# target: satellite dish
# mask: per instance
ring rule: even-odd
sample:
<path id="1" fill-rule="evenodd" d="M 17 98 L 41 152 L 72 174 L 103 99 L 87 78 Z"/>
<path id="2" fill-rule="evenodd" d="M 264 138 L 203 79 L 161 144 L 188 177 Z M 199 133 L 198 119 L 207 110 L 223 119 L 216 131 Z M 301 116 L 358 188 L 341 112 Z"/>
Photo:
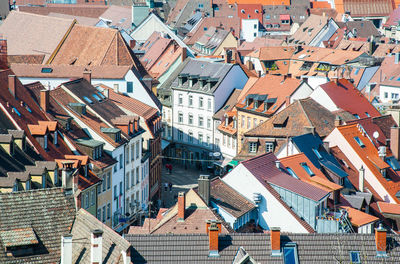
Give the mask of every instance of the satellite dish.
<path id="1" fill-rule="evenodd" d="M 377 139 L 379 136 L 379 132 L 377 131 L 376 130 L 373 134 L 373 138 Z"/>

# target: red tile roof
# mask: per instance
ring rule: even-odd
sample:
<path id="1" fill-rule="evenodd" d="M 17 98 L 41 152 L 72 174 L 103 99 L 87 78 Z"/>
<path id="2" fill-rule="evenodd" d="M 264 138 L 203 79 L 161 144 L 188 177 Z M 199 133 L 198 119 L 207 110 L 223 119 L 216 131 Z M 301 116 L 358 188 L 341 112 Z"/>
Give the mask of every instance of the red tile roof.
<path id="1" fill-rule="evenodd" d="M 230 4 L 253 4 L 270 5 L 285 5 L 290 6 L 290 0 L 228 0 L 226 1 Z"/>
<path id="2" fill-rule="evenodd" d="M 360 227 L 364 225 L 372 223 L 380 219 L 371 215 L 358 210 L 351 207 L 346 206 L 342 206 L 340 207 L 346 209 L 348 213 L 349 219 L 353 226 Z"/>
<path id="3" fill-rule="evenodd" d="M 263 16 L 262 18 L 263 13 L 262 4 L 256 4 L 244 3 L 240 3 L 242 4 L 237 4 L 237 14 L 240 19 L 258 19 L 261 25 L 263 22 Z"/>
<path id="4" fill-rule="evenodd" d="M 367 113 L 372 117 L 377 117 L 381 115 L 377 109 L 366 99 L 362 93 L 357 90 L 351 82 L 345 79 L 338 79 L 337 84 L 333 81 L 329 82 L 320 86 L 326 93 L 338 108 L 342 109 L 354 115 L 357 114 L 360 118 L 368 117 Z"/>
<path id="5" fill-rule="evenodd" d="M 352 17 L 363 17 L 388 16 L 392 12 L 393 8 L 392 4 L 392 0 L 342 0 L 344 8 L 344 10 L 350 12 Z"/>
<path id="6" fill-rule="evenodd" d="M 400 204 L 395 204 L 383 202 L 379 201 L 380 202 L 377 202 L 378 207 L 381 213 L 392 214 L 400 215 Z"/>

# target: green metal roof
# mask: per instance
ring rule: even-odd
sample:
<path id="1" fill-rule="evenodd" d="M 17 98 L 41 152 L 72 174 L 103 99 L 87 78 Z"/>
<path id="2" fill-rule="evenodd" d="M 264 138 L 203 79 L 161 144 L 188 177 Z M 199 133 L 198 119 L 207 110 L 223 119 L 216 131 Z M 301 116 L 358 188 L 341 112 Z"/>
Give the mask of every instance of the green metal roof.
<path id="1" fill-rule="evenodd" d="M 104 142 L 92 139 L 85 139 L 79 138 L 81 139 L 77 139 L 76 142 L 81 145 L 93 148 L 98 147 L 104 144 Z"/>

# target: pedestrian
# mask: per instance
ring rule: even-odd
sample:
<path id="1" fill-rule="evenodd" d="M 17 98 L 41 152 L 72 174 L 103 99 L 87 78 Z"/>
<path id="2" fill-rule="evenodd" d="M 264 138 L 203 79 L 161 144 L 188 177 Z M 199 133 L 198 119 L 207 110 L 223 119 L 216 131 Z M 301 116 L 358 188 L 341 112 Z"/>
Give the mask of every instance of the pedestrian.
<path id="1" fill-rule="evenodd" d="M 169 172 L 171 175 L 172 171 L 172 164 L 169 164 Z"/>
<path id="2" fill-rule="evenodd" d="M 169 186 L 170 194 L 172 191 L 172 184 L 173 183 L 169 182 Z"/>
<path id="3" fill-rule="evenodd" d="M 166 182 L 165 181 L 164 186 L 165 191 L 169 190 L 168 189 L 168 183 Z"/>

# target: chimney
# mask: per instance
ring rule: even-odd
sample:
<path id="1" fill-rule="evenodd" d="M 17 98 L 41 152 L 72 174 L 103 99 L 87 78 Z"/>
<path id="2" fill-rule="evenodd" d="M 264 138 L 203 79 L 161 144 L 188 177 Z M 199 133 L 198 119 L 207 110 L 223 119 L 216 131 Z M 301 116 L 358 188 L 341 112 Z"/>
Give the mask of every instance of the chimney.
<path id="1" fill-rule="evenodd" d="M 65 160 L 63 161 L 62 162 L 62 187 L 67 190 L 73 190 L 73 177 L 72 173 L 73 171 L 73 167 L 74 161 L 69 160 Z"/>
<path id="2" fill-rule="evenodd" d="M 287 108 L 290 104 L 290 96 L 286 96 L 285 101 L 285 105 Z"/>
<path id="3" fill-rule="evenodd" d="M 376 251 L 377 249 L 376 256 L 379 257 L 385 257 L 387 256 L 386 251 L 386 242 L 387 236 L 386 229 L 383 228 L 381 223 L 378 228 L 375 229 L 375 235 Z"/>
<path id="4" fill-rule="evenodd" d="M 61 264 L 72 264 L 72 234 L 68 234 L 61 237 Z"/>
<path id="5" fill-rule="evenodd" d="M 14 75 L 8 75 L 8 84 L 10 93 L 15 97 L 13 98 L 17 98 L 16 83 L 16 76 Z"/>
<path id="6" fill-rule="evenodd" d="M 40 93 L 40 106 L 44 112 L 47 112 L 49 107 L 49 91 L 47 90 L 41 90 Z"/>
<path id="7" fill-rule="evenodd" d="M 102 237 L 103 231 L 99 229 L 96 229 L 92 231 L 91 236 L 91 264 L 100 264 L 103 262 L 102 255 Z"/>
<path id="8" fill-rule="evenodd" d="M 281 164 L 280 160 L 276 160 L 275 163 L 277 169 L 280 169 L 280 164 Z"/>
<path id="9" fill-rule="evenodd" d="M 364 192 L 364 186 L 365 174 L 365 170 L 362 165 L 361 168 L 359 170 L 359 190 L 360 192 Z"/>
<path id="10" fill-rule="evenodd" d="M 335 127 L 342 125 L 342 121 L 340 117 L 341 116 L 336 115 L 334 122 Z"/>
<path id="11" fill-rule="evenodd" d="M 227 62 L 227 64 L 232 62 L 232 50 L 228 49 L 226 49 L 225 52 L 225 56 L 224 58 L 226 64 Z"/>
<path id="12" fill-rule="evenodd" d="M 213 221 L 211 223 L 207 223 L 207 225 L 209 225 L 208 229 L 209 241 L 209 257 L 219 257 L 219 243 L 218 238 L 219 232 L 219 228 L 217 224 L 217 222 Z"/>
<path id="13" fill-rule="evenodd" d="M 280 228 L 278 227 L 271 227 L 270 233 L 271 245 L 271 256 L 280 256 L 282 255 L 281 250 L 280 231 Z"/>
<path id="14" fill-rule="evenodd" d="M 390 148 L 393 154 L 398 161 L 400 157 L 400 128 L 398 127 L 391 127 L 390 134 Z"/>
<path id="15" fill-rule="evenodd" d="M 324 140 L 323 145 L 324 149 L 328 152 L 326 153 L 330 153 L 330 151 L 329 142 L 325 142 Z"/>
<path id="16" fill-rule="evenodd" d="M 305 126 L 304 129 L 306 134 L 311 133 L 314 135 L 315 135 L 315 127 L 313 126 Z"/>
<path id="17" fill-rule="evenodd" d="M 185 216 L 185 193 L 183 192 L 179 192 L 178 195 L 178 222 L 184 222 Z"/>
<path id="18" fill-rule="evenodd" d="M 183 62 L 187 57 L 187 48 L 185 47 L 182 48 L 181 57 L 181 61 Z"/>
<path id="19" fill-rule="evenodd" d="M 106 98 L 109 98 L 109 90 L 108 89 L 104 89 L 103 93 Z"/>
<path id="20" fill-rule="evenodd" d="M 134 130 L 137 131 L 138 131 L 139 127 L 139 117 L 138 117 L 134 119 Z"/>
<path id="21" fill-rule="evenodd" d="M 260 69 L 258 72 L 257 70 L 257 74 L 259 78 L 262 76 L 262 73 Z"/>
<path id="22" fill-rule="evenodd" d="M 129 45 L 132 50 L 133 50 L 136 45 L 136 40 L 133 39 L 129 41 L 131 42 L 129 44 L 131 45 Z"/>
<path id="23" fill-rule="evenodd" d="M 398 52 L 396 53 L 395 54 L 395 64 L 399 64 L 400 57 L 400 53 Z"/>
<path id="24" fill-rule="evenodd" d="M 200 197 L 202 197 L 206 204 L 209 205 L 210 197 L 210 182 L 209 175 L 200 175 L 200 176 L 198 180 L 198 190 Z"/>
<path id="25" fill-rule="evenodd" d="M 380 158 L 384 161 L 385 161 L 386 155 L 386 147 L 384 146 L 379 146 L 378 149 L 378 154 Z"/>
<path id="26" fill-rule="evenodd" d="M 83 73 L 83 78 L 86 79 L 91 85 L 91 71 L 85 70 Z"/>
<path id="27" fill-rule="evenodd" d="M 338 84 L 338 77 L 333 77 L 331 78 L 334 83 L 337 84 Z"/>

